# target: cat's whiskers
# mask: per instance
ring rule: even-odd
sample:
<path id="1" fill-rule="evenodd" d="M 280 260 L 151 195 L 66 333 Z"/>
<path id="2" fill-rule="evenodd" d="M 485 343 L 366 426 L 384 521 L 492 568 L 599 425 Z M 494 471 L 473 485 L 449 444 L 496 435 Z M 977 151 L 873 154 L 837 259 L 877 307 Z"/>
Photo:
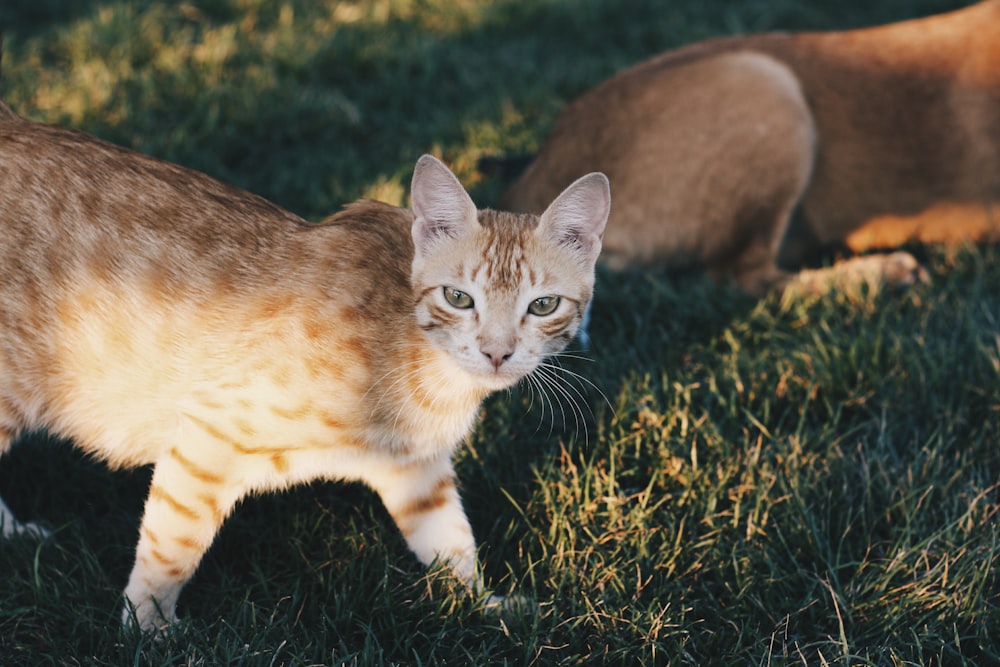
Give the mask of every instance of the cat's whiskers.
<path id="1" fill-rule="evenodd" d="M 589 361 L 593 363 L 593 359 L 582 356 L 564 353 L 559 353 L 549 357 L 555 364 L 560 371 L 571 376 L 576 380 L 590 387 L 597 392 L 614 415 L 615 408 L 603 390 L 595 383 L 587 377 L 566 368 L 557 362 L 564 358 Z"/>
<path id="2" fill-rule="evenodd" d="M 545 412 L 546 408 L 545 403 L 545 396 L 532 374 L 527 374 L 524 379 L 528 387 L 529 403 L 526 409 L 530 412 L 535 407 L 535 393 L 537 389 L 539 394 L 540 412 L 540 420 L 544 419 Z M 508 395 L 512 394 L 513 388 L 508 389 Z"/>
<path id="3" fill-rule="evenodd" d="M 581 424 L 586 427 L 586 418 L 579 404 L 577 399 L 583 400 L 582 394 L 574 387 L 566 382 L 553 370 L 559 368 L 549 364 L 541 364 L 536 370 L 539 379 L 554 392 L 558 403 L 562 409 L 564 399 L 571 411 L 574 422 L 574 430 L 578 433 L 581 429 Z M 563 430 L 567 430 L 566 415 L 563 408 Z M 585 428 L 583 428 L 585 438 L 590 440 Z M 568 386 L 574 393 L 567 389 Z"/>
<path id="4" fill-rule="evenodd" d="M 547 404 L 549 400 L 541 381 L 531 373 L 524 378 L 529 389 L 529 401 L 528 412 L 534 407 L 534 397 L 536 390 L 539 397 L 539 422 L 536 431 L 540 429 L 545 420 L 546 410 Z M 554 426 L 554 421 L 555 411 L 554 407 L 550 407 L 553 418 L 549 420 L 549 430 L 547 437 L 551 436 Z"/>
<path id="5" fill-rule="evenodd" d="M 589 435 L 586 431 L 587 416 L 580 404 L 587 405 L 585 394 L 560 373 L 565 373 L 571 379 L 586 379 L 579 375 L 560 366 L 556 354 L 541 362 L 530 374 L 523 378 L 528 386 L 530 398 L 529 411 L 534 404 L 534 390 L 538 391 L 540 407 L 539 427 L 545 419 L 546 405 L 551 412 L 550 425 L 550 436 L 555 423 L 556 405 L 561 413 L 563 430 L 567 429 L 566 406 L 572 411 L 575 430 L 580 431 L 583 426 L 584 436 L 589 442 Z M 587 411 L 591 412 L 588 406 Z"/>

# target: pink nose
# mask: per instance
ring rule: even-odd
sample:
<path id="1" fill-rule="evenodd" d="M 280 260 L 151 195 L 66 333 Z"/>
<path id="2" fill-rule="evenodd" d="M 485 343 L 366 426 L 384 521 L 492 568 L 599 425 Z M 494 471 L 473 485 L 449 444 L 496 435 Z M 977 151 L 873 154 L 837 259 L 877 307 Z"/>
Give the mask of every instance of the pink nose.
<path id="1" fill-rule="evenodd" d="M 490 360 L 495 370 L 499 370 L 503 363 L 509 359 L 513 353 L 512 347 L 508 346 L 492 345 L 494 346 L 485 346 L 481 347 L 481 353 Z"/>

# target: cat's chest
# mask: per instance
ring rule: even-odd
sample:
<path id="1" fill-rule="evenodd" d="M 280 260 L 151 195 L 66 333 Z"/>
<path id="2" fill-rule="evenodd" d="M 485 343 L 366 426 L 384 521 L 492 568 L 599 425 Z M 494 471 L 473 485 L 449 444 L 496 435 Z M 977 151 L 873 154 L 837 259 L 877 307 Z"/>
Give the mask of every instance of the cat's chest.
<path id="1" fill-rule="evenodd" d="M 374 384 L 366 394 L 366 409 L 371 417 L 366 433 L 374 446 L 416 457 L 432 456 L 452 449 L 462 442 L 472 429 L 483 395 L 481 388 L 443 354 L 423 351 L 420 364 L 410 363 L 389 374 Z"/>

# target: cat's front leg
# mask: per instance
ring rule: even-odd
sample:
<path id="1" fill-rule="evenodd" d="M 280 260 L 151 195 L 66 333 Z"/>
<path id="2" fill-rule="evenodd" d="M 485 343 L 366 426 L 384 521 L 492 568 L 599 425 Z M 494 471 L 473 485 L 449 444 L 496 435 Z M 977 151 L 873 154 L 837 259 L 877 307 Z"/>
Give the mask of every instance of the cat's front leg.
<path id="1" fill-rule="evenodd" d="M 367 481 L 380 495 L 386 508 L 396 523 L 411 549 L 422 563 L 429 565 L 437 559 L 446 564 L 459 579 L 476 592 L 482 591 L 482 584 L 476 562 L 476 546 L 471 527 L 464 511 L 455 483 L 455 476 L 449 457 L 416 462 L 403 466 L 398 466 L 370 477 Z"/>
<path id="2" fill-rule="evenodd" d="M 134 565 L 124 592 L 123 622 L 147 632 L 162 630 L 176 621 L 175 608 L 181 590 L 193 574 L 236 499 L 219 469 L 199 460 L 195 453 L 205 449 L 172 447 L 156 463 L 141 524 Z"/>

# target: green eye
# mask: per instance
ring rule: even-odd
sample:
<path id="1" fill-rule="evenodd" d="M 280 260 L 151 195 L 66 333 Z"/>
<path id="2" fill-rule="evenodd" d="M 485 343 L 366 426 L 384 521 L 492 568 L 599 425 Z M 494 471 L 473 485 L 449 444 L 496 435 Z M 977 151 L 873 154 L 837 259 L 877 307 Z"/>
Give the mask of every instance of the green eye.
<path id="1" fill-rule="evenodd" d="M 536 316 L 546 316 L 552 314 L 560 304 L 561 299 L 557 296 L 547 296 L 538 298 L 531 302 L 528 308 L 529 313 Z"/>
<path id="2" fill-rule="evenodd" d="M 470 309 L 474 304 L 472 297 L 460 290 L 446 286 L 443 290 L 445 298 L 452 307 L 459 309 Z"/>

